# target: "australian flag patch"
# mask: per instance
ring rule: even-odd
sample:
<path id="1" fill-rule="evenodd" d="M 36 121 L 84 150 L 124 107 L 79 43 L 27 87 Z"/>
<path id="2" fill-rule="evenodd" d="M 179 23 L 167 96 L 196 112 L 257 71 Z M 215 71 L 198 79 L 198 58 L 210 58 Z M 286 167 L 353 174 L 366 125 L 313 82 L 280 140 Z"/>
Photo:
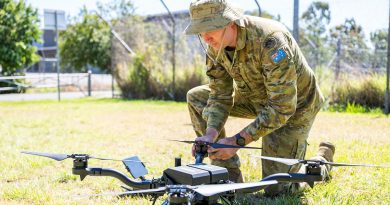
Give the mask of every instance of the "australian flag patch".
<path id="1" fill-rule="evenodd" d="M 277 64 L 279 63 L 287 57 L 287 55 L 284 49 L 280 48 L 275 52 L 271 55 L 271 57 L 272 61 Z"/>

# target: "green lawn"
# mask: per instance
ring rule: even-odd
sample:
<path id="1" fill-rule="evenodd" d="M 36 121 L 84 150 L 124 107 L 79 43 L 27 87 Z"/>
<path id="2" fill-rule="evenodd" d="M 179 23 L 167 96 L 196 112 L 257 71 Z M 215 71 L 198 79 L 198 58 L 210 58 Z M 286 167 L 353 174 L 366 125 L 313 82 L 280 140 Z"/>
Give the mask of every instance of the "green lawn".
<path id="1" fill-rule="evenodd" d="M 174 165 L 174 157 L 182 156 L 183 164 L 193 162 L 190 153 L 191 146 L 166 141 L 163 139 L 195 139 L 185 103 L 153 101 L 134 101 L 85 99 L 58 102 L 50 101 L 11 103 L 0 103 L 0 204 L 152 204 L 146 199 L 118 199 L 113 197 L 77 198 L 78 194 L 88 194 L 117 191 L 122 191 L 120 181 L 106 177 L 87 177 L 82 183 L 78 177 L 71 174 L 72 160 L 58 162 L 50 159 L 19 154 L 21 150 L 62 153 L 86 153 L 96 156 L 118 158 L 137 155 L 146 162 L 149 173 L 148 178 L 159 177 L 164 169 Z M 336 144 L 335 161 L 351 163 L 365 163 L 390 164 L 390 118 L 383 115 L 363 114 L 349 114 L 321 112 L 314 125 L 309 139 L 308 158 L 314 154 L 320 141 L 327 140 Z M 262 198 L 262 192 L 241 199 L 242 203 L 265 204 L 390 204 L 390 169 L 368 168 L 347 168 L 336 168 L 332 170 L 333 179 L 329 182 L 316 185 L 314 189 L 307 191 L 303 195 L 283 196 L 273 199 Z M 247 155 L 252 154 L 260 155 L 260 151 L 241 150 L 239 154 L 242 160 L 245 181 L 257 181 L 261 179 L 261 162 Z M 251 121 L 231 117 L 226 127 L 228 134 L 233 135 Z M 113 168 L 126 172 L 121 162 L 89 161 L 91 166 Z M 253 146 L 260 146 L 260 142 L 256 142 Z"/>

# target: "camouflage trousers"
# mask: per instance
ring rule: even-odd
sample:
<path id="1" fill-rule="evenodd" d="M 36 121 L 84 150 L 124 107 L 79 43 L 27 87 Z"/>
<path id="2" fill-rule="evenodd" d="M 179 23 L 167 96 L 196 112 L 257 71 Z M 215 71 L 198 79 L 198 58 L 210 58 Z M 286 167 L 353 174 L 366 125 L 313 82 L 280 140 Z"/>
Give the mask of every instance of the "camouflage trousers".
<path id="1" fill-rule="evenodd" d="M 305 156 L 308 136 L 317 111 L 312 116 L 306 117 L 305 122 L 298 124 L 288 123 L 266 136 L 262 137 L 262 155 L 265 156 L 303 159 Z M 190 116 L 195 132 L 198 137 L 204 135 L 207 127 L 207 122 L 203 119 L 202 114 L 203 110 L 207 104 L 210 91 L 209 85 L 203 85 L 191 89 L 187 94 L 187 100 Z M 254 119 L 262 108 L 261 106 L 257 105 L 250 100 L 243 97 L 235 89 L 234 96 L 234 104 L 229 114 L 231 116 L 242 118 L 252 118 Z M 280 163 L 267 160 L 262 160 L 262 176 L 263 178 L 272 174 L 279 173 L 294 173 L 299 172 L 301 165 L 288 166 Z M 288 183 L 278 183 L 280 184 L 270 186 L 265 189 L 266 194 L 270 195 L 274 195 L 291 190 L 291 187 L 296 187 L 296 184 Z M 228 160 L 211 160 L 211 164 L 228 168 L 240 168 L 240 161 L 237 154 Z M 218 139 L 226 137 L 225 130 L 224 127 L 220 132 Z"/>

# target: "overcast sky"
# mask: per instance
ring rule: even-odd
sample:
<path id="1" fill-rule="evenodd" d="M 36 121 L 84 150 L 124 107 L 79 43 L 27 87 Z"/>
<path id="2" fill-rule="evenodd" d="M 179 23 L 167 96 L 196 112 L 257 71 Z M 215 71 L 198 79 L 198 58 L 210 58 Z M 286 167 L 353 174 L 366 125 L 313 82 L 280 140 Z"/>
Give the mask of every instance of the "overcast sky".
<path id="1" fill-rule="evenodd" d="M 383 29 L 388 27 L 389 11 L 389 0 L 322 0 L 328 2 L 329 2 L 332 20 L 330 25 L 335 25 L 343 23 L 346 18 L 354 17 L 358 24 L 362 25 L 367 38 L 369 33 L 378 29 Z M 97 0 L 25 0 L 41 11 L 44 9 L 55 9 L 65 11 L 67 15 L 77 15 L 82 7 L 85 5 L 88 9 L 95 9 Z M 280 15 L 283 23 L 292 29 L 293 5 L 293 0 L 258 0 L 262 9 L 267 11 L 274 15 Z M 164 13 L 165 9 L 159 0 L 133 0 L 133 2 L 137 8 L 136 13 L 144 15 L 160 13 Z M 171 11 L 183 10 L 187 10 L 190 2 L 190 0 L 165 0 L 165 2 Z M 235 5 L 245 10 L 258 10 L 254 0 L 229 0 Z M 313 0 L 300 0 L 300 13 L 304 12 Z M 110 0 L 100 0 L 100 2 L 105 3 L 112 1 Z"/>

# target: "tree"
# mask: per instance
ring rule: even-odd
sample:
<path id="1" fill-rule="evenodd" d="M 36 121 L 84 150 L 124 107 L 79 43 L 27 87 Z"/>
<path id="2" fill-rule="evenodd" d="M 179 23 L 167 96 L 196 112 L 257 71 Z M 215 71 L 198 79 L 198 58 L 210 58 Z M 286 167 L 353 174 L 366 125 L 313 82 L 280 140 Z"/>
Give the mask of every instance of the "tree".
<path id="1" fill-rule="evenodd" d="M 329 45 L 327 45 L 328 38 L 327 27 L 329 25 L 331 18 L 331 13 L 329 9 L 329 4 L 326 2 L 317 1 L 312 3 L 309 7 L 308 10 L 303 13 L 302 17 L 304 28 L 301 33 L 301 46 L 309 62 L 313 68 L 320 65 L 326 64 L 329 60 L 331 54 L 331 50 L 329 49 Z"/>
<path id="2" fill-rule="evenodd" d="M 374 71 L 377 71 L 381 69 L 386 67 L 387 59 L 387 42 L 388 34 L 387 29 L 381 29 L 371 33 L 370 37 L 372 45 L 374 46 L 374 53 L 371 57 L 372 66 L 371 64 L 371 66 Z"/>
<path id="3" fill-rule="evenodd" d="M 91 14 L 84 10 L 81 22 L 68 26 L 66 30 L 60 34 L 59 47 L 60 51 L 61 65 L 63 67 L 71 67 L 78 71 L 84 72 L 88 70 L 88 65 L 97 67 L 104 71 L 109 70 L 111 61 L 110 58 L 110 31 L 108 25 L 103 22 L 97 15 Z"/>
<path id="4" fill-rule="evenodd" d="M 106 19 L 116 20 L 120 20 L 124 18 L 125 17 L 132 16 L 135 12 L 135 7 L 133 3 L 129 0 L 114 0 L 103 5 L 101 2 L 97 2 L 97 7 L 100 14 Z"/>
<path id="5" fill-rule="evenodd" d="M 341 40 L 342 45 L 341 50 L 341 55 L 342 61 L 354 67 L 367 68 L 369 67 L 369 56 L 368 47 L 365 42 L 364 38 L 364 32 L 362 27 L 355 22 L 354 17 L 350 19 L 346 19 L 344 24 L 336 26 L 331 29 L 331 35 L 333 44 L 336 45 L 338 40 Z"/>
<path id="6" fill-rule="evenodd" d="M 95 14 L 90 12 L 85 8 L 81 10 L 79 18 L 75 18 L 73 24 L 69 26 L 65 31 L 60 34 L 60 49 L 61 65 L 64 67 L 74 68 L 75 70 L 85 72 L 88 68 L 88 66 L 95 66 L 103 71 L 107 71 L 111 69 L 111 41 L 116 39 L 112 39 L 109 26 Z M 115 22 L 133 14 L 135 10 L 133 4 L 128 0 L 115 0 L 106 4 L 97 3 L 97 5 L 100 15 L 111 23 L 115 25 Z"/>
<path id="7" fill-rule="evenodd" d="M 269 11 L 262 10 L 261 15 L 261 17 L 271 19 L 278 21 L 280 21 L 281 18 L 280 15 L 275 16 L 268 12 Z M 256 10 L 252 10 L 254 11 L 245 12 L 246 15 L 258 16 L 258 12 L 260 11 Z"/>
<path id="8" fill-rule="evenodd" d="M 13 0 L 0 0 L 0 64 L 2 68 L 0 72 L 1 75 L 14 75 L 18 69 L 31 65 L 40 59 L 36 53 L 36 47 L 32 45 L 34 42 L 38 42 L 40 38 L 40 32 L 38 23 L 39 21 L 37 11 L 23 1 L 16 2 Z"/>

